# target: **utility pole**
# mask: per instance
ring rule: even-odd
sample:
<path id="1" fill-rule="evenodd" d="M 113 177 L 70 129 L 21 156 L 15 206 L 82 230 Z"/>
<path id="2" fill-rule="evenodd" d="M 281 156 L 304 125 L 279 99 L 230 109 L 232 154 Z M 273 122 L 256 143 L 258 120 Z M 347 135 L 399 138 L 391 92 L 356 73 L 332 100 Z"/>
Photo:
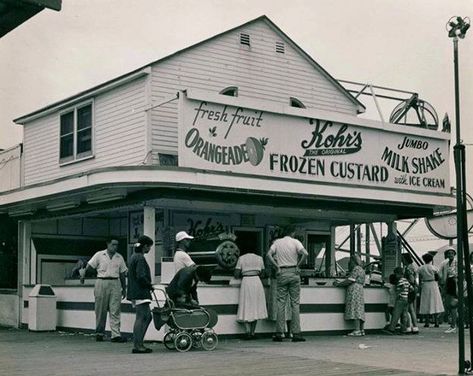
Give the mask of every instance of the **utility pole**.
<path id="1" fill-rule="evenodd" d="M 448 36 L 453 39 L 454 53 L 454 67 L 455 101 L 456 141 L 454 148 L 454 157 L 456 177 L 457 242 L 458 287 L 457 285 L 458 303 L 458 337 L 459 343 L 458 370 L 458 374 L 465 375 L 465 354 L 464 331 L 464 299 L 463 292 L 464 270 L 466 275 L 467 288 L 469 301 L 473 298 L 473 294 L 469 253 L 466 208 L 466 187 L 465 164 L 465 147 L 462 143 L 460 135 L 460 113 L 458 59 L 458 38 L 463 39 L 470 26 L 470 21 L 468 17 L 462 18 L 457 16 L 451 18 L 447 24 Z M 473 344 L 471 336 L 473 333 L 473 328 L 471 328 L 471 314 L 469 315 L 470 329 L 470 360 L 473 355 Z"/>

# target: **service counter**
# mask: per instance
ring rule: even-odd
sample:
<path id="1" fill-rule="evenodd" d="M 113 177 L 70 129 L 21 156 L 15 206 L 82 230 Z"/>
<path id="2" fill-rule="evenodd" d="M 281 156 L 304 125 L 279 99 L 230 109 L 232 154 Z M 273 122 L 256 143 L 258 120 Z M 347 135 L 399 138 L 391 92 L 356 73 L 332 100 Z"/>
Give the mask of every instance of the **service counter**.
<path id="1" fill-rule="evenodd" d="M 349 322 L 345 321 L 343 317 L 344 310 L 345 288 L 327 285 L 323 286 L 301 286 L 301 328 L 304 333 L 342 332 L 352 329 Z M 92 279 L 87 284 L 74 286 L 68 285 L 52 286 L 57 298 L 58 319 L 57 326 L 58 330 L 94 331 L 95 327 L 94 299 Z M 238 305 L 239 286 L 205 285 L 199 285 L 198 289 L 199 299 L 202 305 L 207 306 L 215 310 L 219 316 L 219 321 L 215 329 L 218 335 L 236 335 L 244 332 L 243 325 L 236 322 L 236 317 Z M 388 300 L 387 288 L 379 287 L 374 287 L 366 286 L 364 290 L 366 317 L 365 329 L 382 329 L 386 323 L 384 313 Z M 135 316 L 131 303 L 125 300 L 122 304 L 121 328 L 123 333 L 132 333 Z M 34 286 L 26 284 L 23 289 L 22 324 L 27 327 L 28 323 L 28 296 Z M 262 320 L 257 324 L 257 333 L 272 333 L 274 329 L 274 321 Z M 164 333 L 163 328 L 157 332 L 152 322 L 146 336 L 146 340 L 162 340 Z"/>

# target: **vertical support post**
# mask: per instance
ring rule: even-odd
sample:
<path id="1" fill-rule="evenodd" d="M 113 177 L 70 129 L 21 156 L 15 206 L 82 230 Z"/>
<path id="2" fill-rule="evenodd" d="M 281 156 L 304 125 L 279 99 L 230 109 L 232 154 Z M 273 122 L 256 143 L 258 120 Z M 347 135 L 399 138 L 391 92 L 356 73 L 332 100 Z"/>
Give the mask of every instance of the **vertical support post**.
<path id="1" fill-rule="evenodd" d="M 31 260 L 31 222 L 27 221 L 19 221 L 19 238 L 18 242 L 19 246 L 19 258 L 18 267 L 21 268 L 21 275 L 19 269 L 18 279 L 20 284 L 20 276 L 22 276 L 22 284 L 31 284 L 31 263 L 36 261 Z M 18 286 L 21 290 L 22 285 Z"/>
<path id="2" fill-rule="evenodd" d="M 362 247 L 361 227 L 361 225 L 357 227 L 356 233 L 356 237 L 357 247 L 356 247 L 358 255 L 362 256 L 361 255 Z"/>
<path id="3" fill-rule="evenodd" d="M 371 235 L 372 234 L 379 254 L 382 255 L 382 246 L 380 241 L 378 237 L 375 229 L 373 223 L 371 223 L 370 222 L 369 227 L 371 231 Z"/>
<path id="4" fill-rule="evenodd" d="M 371 257 L 370 256 L 370 228 L 369 224 L 365 224 L 365 245 L 366 261 L 365 259 L 366 264 L 369 264 L 370 262 Z"/>
<path id="5" fill-rule="evenodd" d="M 396 223 L 394 222 L 387 222 L 387 235 L 382 240 L 382 254 L 383 276 L 386 280 L 393 271 L 395 267 L 399 266 L 400 260 L 400 251 L 397 234 Z"/>
<path id="6" fill-rule="evenodd" d="M 456 178 L 456 195 L 457 217 L 457 254 L 458 276 L 458 347 L 459 351 L 458 362 L 458 366 L 459 374 L 464 374 L 465 370 L 464 325 L 464 315 L 463 311 L 464 305 L 464 300 L 463 293 L 459 292 L 463 290 L 464 272 L 463 236 L 464 222 L 463 208 L 464 204 L 463 199 L 464 183 L 462 180 L 462 157 L 464 154 L 464 147 L 461 143 L 460 130 L 460 117 L 459 94 L 458 54 L 458 37 L 453 37 L 454 51 L 454 73 L 455 95 L 455 109 L 456 131 L 456 143 L 454 147 L 454 155 Z"/>
<path id="7" fill-rule="evenodd" d="M 155 234 L 155 230 L 156 226 L 155 221 L 155 208 L 150 206 L 145 206 L 143 209 L 144 218 L 143 223 L 143 234 L 149 236 L 156 244 Z M 155 247 L 155 243 L 151 248 L 149 253 L 145 255 L 145 257 L 149 265 L 153 281 L 154 283 L 155 277 L 155 272 L 156 268 L 155 266 L 156 260 Z"/>
<path id="8" fill-rule="evenodd" d="M 463 228 L 462 199 L 462 195 L 461 166 L 461 147 L 458 145 L 454 145 L 454 154 L 456 174 L 456 184 L 457 188 L 456 192 L 457 212 L 457 245 L 458 287 L 458 343 L 459 355 L 458 360 L 459 374 L 464 374 L 465 366 L 465 361 L 464 324 L 464 299 L 462 291 L 463 290 L 464 272 L 463 264 L 464 265 L 463 245 L 462 236 Z"/>
<path id="9" fill-rule="evenodd" d="M 31 283 L 30 271 L 31 259 L 30 247 L 31 243 L 31 222 L 27 221 L 19 221 L 18 224 L 18 291 L 19 298 L 18 316 L 18 326 L 21 326 L 22 322 L 23 308 L 23 285 Z"/>
<path id="10" fill-rule="evenodd" d="M 355 253 L 355 232 L 355 226 L 354 224 L 350 224 L 350 236 L 349 234 L 350 240 L 350 256 L 353 256 Z"/>
<path id="11" fill-rule="evenodd" d="M 464 299 L 464 305 L 468 305 L 469 316 L 463 321 L 469 322 L 470 346 L 470 363 L 473 358 L 473 318 L 472 311 L 473 307 L 472 303 L 473 293 L 473 285 L 472 281 L 468 233 L 468 225 L 466 204 L 467 200 L 466 193 L 466 165 L 465 146 L 461 145 L 460 153 L 461 161 L 461 174 L 463 187 L 462 192 L 462 236 L 461 241 L 463 244 L 464 261 L 465 269 L 464 277 L 467 288 L 467 300 Z M 461 291 L 459 287 L 457 291 Z"/>
<path id="12" fill-rule="evenodd" d="M 336 260 L 335 249 L 335 245 L 336 227 L 331 227 L 330 232 L 330 243 L 326 245 L 329 246 L 330 262 L 330 263 L 327 270 L 329 271 L 328 277 L 329 276 L 335 276 L 337 271 L 336 268 Z"/>

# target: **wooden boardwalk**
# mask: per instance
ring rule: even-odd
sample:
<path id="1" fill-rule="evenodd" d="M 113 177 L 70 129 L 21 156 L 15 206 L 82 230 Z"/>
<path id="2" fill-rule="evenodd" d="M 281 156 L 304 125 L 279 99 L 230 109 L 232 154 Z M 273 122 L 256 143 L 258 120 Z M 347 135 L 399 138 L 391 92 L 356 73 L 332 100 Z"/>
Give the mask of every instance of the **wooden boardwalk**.
<path id="1" fill-rule="evenodd" d="M 305 355 L 317 350 L 323 343 L 310 337 L 308 342 L 295 344 L 290 342 L 274 343 L 267 339 L 248 342 L 235 340 L 223 340 L 215 351 L 207 352 L 200 350 L 192 350 L 187 353 L 179 353 L 167 350 L 159 343 L 150 344 L 154 351 L 152 354 L 134 355 L 130 353 L 132 343 L 122 344 L 106 342 L 96 343 L 93 336 L 67 333 L 34 333 L 22 330 L 0 328 L 0 375 L 11 376 L 82 376 L 86 375 L 129 376 L 242 376 L 325 375 L 329 376 L 344 375 L 426 375 L 435 373 L 409 372 L 403 363 L 404 370 L 386 368 L 377 366 L 354 364 L 344 360 L 343 353 L 338 354 L 341 361 L 314 359 Z M 363 350 L 353 350 L 363 356 Z M 344 338 L 337 338 L 343 342 Z"/>

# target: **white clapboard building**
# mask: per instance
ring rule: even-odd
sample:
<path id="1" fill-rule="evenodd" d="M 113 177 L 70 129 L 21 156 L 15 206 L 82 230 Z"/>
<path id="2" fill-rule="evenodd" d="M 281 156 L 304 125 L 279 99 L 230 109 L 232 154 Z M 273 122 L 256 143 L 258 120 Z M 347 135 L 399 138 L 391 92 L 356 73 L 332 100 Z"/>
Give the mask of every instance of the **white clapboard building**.
<path id="1" fill-rule="evenodd" d="M 15 309 L 20 325 L 28 325 L 29 294 L 35 284 L 50 284 L 57 296 L 58 328 L 93 330 L 95 326 L 93 279 L 81 286 L 73 270 L 79 259 L 86 259 L 105 246 L 104 240 L 112 234 L 120 238 L 120 252 L 127 258 L 137 237 L 144 233 L 155 239 L 155 245 L 147 257 L 157 283 L 165 283 L 172 275 L 172 265 L 168 261 L 172 254 L 174 234 L 182 229 L 201 239 L 207 238 L 207 256 L 195 254 L 195 258 L 209 264 L 215 257 L 212 238 L 223 233 L 235 233 L 237 247 L 264 255 L 282 225 L 293 223 L 310 254 L 301 295 L 302 331 L 307 332 L 347 330 L 349 325 L 343 318 L 345 289 L 331 286 L 331 279 L 338 273 L 334 259 L 334 234 L 337 226 L 376 222 L 391 223 L 397 219 L 427 217 L 440 207 L 452 206 L 449 172 L 449 134 L 432 130 L 397 125 L 359 118 L 365 107 L 270 20 L 262 16 L 107 82 L 15 119 L 25 129 L 22 148 L 10 150 L 18 167 L 1 170 L 0 212 L 18 221 L 19 286 Z M 219 312 L 218 334 L 237 334 L 244 330 L 235 320 L 238 301 L 238 286 L 228 284 L 228 273 L 217 268 L 214 283 L 199 287 L 201 303 Z M 384 288 L 365 287 L 366 329 L 383 328 L 387 297 Z M 131 333 L 134 314 L 130 303 L 124 300 L 122 308 L 122 331 Z M 264 321 L 257 330 L 268 333 L 273 330 L 273 321 Z M 147 339 L 161 339 L 163 334 L 150 327 Z"/>

